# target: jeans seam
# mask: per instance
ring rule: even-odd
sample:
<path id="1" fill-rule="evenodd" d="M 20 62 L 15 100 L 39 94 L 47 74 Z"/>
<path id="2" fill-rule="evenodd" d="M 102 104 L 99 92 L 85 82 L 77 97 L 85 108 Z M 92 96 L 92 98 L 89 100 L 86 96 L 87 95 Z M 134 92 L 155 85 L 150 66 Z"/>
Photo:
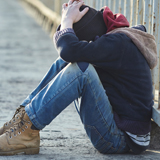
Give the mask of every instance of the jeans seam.
<path id="1" fill-rule="evenodd" d="M 83 74 L 78 74 L 78 75 L 71 79 L 72 80 L 68 83 L 66 83 L 68 84 L 64 86 L 62 90 L 62 87 L 60 91 L 60 89 L 56 92 L 58 93 L 56 93 L 52 96 L 53 97 L 49 99 L 42 107 L 42 108 L 46 108 L 44 106 L 48 103 L 62 91 L 68 86 L 76 79 L 77 79 L 81 76 L 85 75 L 86 74 L 81 75 Z M 40 113 L 44 110 L 40 111 L 38 112 Z M 82 71 L 82 73 L 83 73 L 83 72 Z"/>
<path id="2" fill-rule="evenodd" d="M 32 96 L 32 99 L 42 90 L 43 90 L 43 88 L 47 86 L 55 76 L 63 69 L 60 69 L 56 70 L 56 71 L 53 75 L 52 77 L 54 77 L 52 78 L 51 79 L 46 85 L 41 88 L 41 90 L 39 90 L 39 92 L 34 96 Z M 62 67 L 63 65 L 59 66 Z M 31 103 L 32 100 L 29 102 Z M 66 66 L 64 66 L 64 67 L 65 67 Z"/>
<path id="3" fill-rule="evenodd" d="M 96 132 L 100 137 L 103 141 L 103 142 L 107 143 L 111 143 L 113 146 L 113 143 L 105 140 L 104 138 L 99 132 L 95 126 L 93 126 L 85 124 L 86 127 L 94 129 Z M 120 148 L 116 148 L 112 146 L 110 148 L 114 150 L 118 150 L 114 153 L 118 153 L 123 146 L 123 143 L 120 143 L 122 144 L 118 147 Z M 104 146 L 101 150 L 100 152 L 102 153 L 108 146 Z M 120 134 L 120 136 L 121 136 L 121 135 Z M 100 141 L 100 140 L 99 139 L 99 141 Z"/>
<path id="4" fill-rule="evenodd" d="M 99 132 L 95 126 L 87 125 L 85 123 L 85 127 L 86 126 L 89 128 L 95 129 L 95 130 L 101 138 L 102 140 L 103 138 L 103 141 L 107 142 Z"/>
<path id="5" fill-rule="evenodd" d="M 73 77 L 70 81 L 70 83 L 69 81 L 67 85 L 64 85 L 66 86 L 62 85 L 65 86 L 62 88 L 64 89 L 60 89 L 57 91 L 58 92 L 54 94 L 52 98 L 50 98 L 48 102 L 43 105 L 42 108 L 50 101 L 56 96 L 63 90 L 73 82 L 74 80 L 79 78 L 79 77 L 84 75 L 87 76 L 85 73 L 86 72 L 82 72 L 77 64 L 78 63 L 75 63 L 77 66 L 80 72 L 80 73 Z M 86 71 L 88 68 L 87 66 L 87 68 Z"/>
<path id="6" fill-rule="evenodd" d="M 103 120 L 103 122 L 104 122 L 106 127 L 112 135 L 117 135 L 122 137 L 124 135 L 118 134 L 114 134 L 110 132 L 111 130 L 109 126 L 106 121 L 101 112 L 98 104 L 96 100 L 96 106 Z M 91 84 L 89 80 L 89 78 L 87 78 L 88 84 L 90 85 L 90 89 L 91 88 L 94 95 L 95 100 L 96 99 L 95 96 L 96 98 L 95 93 L 94 89 L 93 89 Z M 88 74 L 90 77 L 89 71 Z M 87 71 L 86 69 L 85 73 Z M 118 128 L 117 125 L 116 127 Z M 88 69 L 88 68 L 87 67 L 87 69 Z M 106 94 L 106 96 L 107 96 L 107 95 Z"/>
<path id="7" fill-rule="evenodd" d="M 30 102 L 27 102 L 25 106 L 26 106 L 31 103 L 33 99 L 39 92 L 43 90 L 44 87 L 48 85 L 51 81 L 62 69 L 63 66 L 63 68 L 67 66 L 69 64 L 61 64 L 58 70 L 56 70 L 56 71 L 53 75 L 50 81 L 47 82 L 49 83 L 45 83 L 47 84 L 42 87 L 41 88 L 35 95 L 29 94 L 31 97 L 29 101 Z M 52 65 L 53 65 L 53 64 L 52 63 Z M 40 81 L 40 83 L 41 83 L 41 82 Z M 22 104 L 23 104 L 23 103 L 22 102 Z"/>
<path id="8" fill-rule="evenodd" d="M 106 121 L 103 116 L 101 112 L 97 103 L 97 100 L 96 102 L 96 107 L 97 107 L 100 114 L 103 120 L 107 126 L 107 129 L 109 129 L 109 127 L 107 123 L 106 122 Z M 90 88 L 91 88 L 94 95 L 95 100 L 96 98 L 96 97 L 94 89 L 93 89 L 91 84 L 88 78 L 87 78 L 89 86 L 90 84 Z M 88 75 L 91 75 L 89 73 L 88 71 Z M 107 95 L 106 94 L 106 96 L 107 96 Z"/>
<path id="9" fill-rule="evenodd" d="M 117 153 L 118 153 L 124 145 L 124 142 L 127 146 L 126 140 L 124 135 L 123 138 L 124 136 L 124 139 L 123 144 L 122 142 L 117 151 Z M 122 135 L 120 135 L 121 136 L 122 138 Z M 124 148 L 125 148 L 125 147 L 124 146 Z"/>
<path id="10" fill-rule="evenodd" d="M 36 115 L 31 112 L 29 108 L 28 108 L 26 112 L 27 114 L 28 112 L 27 116 L 28 114 L 29 118 L 34 125 L 36 122 L 36 127 L 40 128 L 44 128 L 45 126 L 40 124 L 37 120 L 36 117 Z M 35 118 L 30 118 L 30 117 L 34 117 Z M 38 125 L 38 126 L 37 127 L 37 125 Z"/>
<path id="11" fill-rule="evenodd" d="M 104 138 L 99 132 L 95 126 L 88 125 L 84 125 L 87 126 L 89 128 L 90 128 L 94 129 L 101 138 L 103 141 L 103 142 L 107 143 L 111 143 L 113 146 L 113 143 L 111 142 L 107 142 Z M 104 149 L 108 147 L 109 146 L 106 146 L 102 148 L 101 151 L 101 153 Z M 112 149 L 116 149 L 117 148 L 111 147 Z M 100 140 L 99 139 L 99 141 L 100 141 Z"/>

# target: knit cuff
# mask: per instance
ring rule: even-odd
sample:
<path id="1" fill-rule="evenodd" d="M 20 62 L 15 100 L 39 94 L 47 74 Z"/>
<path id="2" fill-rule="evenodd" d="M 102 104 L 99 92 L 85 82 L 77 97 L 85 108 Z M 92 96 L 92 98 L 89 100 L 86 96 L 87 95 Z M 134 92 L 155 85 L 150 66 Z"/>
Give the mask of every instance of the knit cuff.
<path id="1" fill-rule="evenodd" d="M 67 28 L 56 32 L 54 35 L 53 39 L 56 44 L 57 42 L 61 36 L 62 36 L 67 33 L 71 33 L 75 34 L 74 30 L 71 28 Z"/>

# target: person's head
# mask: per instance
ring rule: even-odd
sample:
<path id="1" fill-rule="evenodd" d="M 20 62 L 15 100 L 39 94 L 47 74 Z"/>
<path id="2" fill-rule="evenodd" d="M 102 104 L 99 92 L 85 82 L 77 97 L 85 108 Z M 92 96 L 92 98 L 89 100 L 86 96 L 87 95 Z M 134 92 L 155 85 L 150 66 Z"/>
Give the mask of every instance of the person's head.
<path id="1" fill-rule="evenodd" d="M 89 11 L 83 16 L 81 20 L 74 24 L 73 23 L 73 28 L 79 40 L 85 40 L 89 42 L 89 41 L 94 40 L 96 36 L 100 36 L 99 37 L 106 33 L 107 33 L 117 28 L 125 27 L 129 27 L 129 23 L 124 15 L 119 13 L 117 14 L 113 14 L 113 13 L 107 6 L 103 7 L 100 11 L 95 10 L 95 9 L 85 5 L 83 5 L 82 7 L 81 5 L 80 11 L 81 11 L 86 7 L 90 8 L 89 9 Z"/>
<path id="2" fill-rule="evenodd" d="M 83 5 L 80 9 L 81 12 L 85 7 L 89 7 L 89 9 L 89 10 L 86 15 L 84 15 L 82 19 L 76 23 L 74 25 L 73 23 L 73 28 L 77 37 L 80 39 L 78 40 L 85 40 L 89 42 L 94 40 L 96 36 L 101 36 L 107 32 L 107 28 L 104 21 L 103 17 L 103 13 L 102 11 L 98 11 L 93 8 L 90 7 L 85 5 Z"/>

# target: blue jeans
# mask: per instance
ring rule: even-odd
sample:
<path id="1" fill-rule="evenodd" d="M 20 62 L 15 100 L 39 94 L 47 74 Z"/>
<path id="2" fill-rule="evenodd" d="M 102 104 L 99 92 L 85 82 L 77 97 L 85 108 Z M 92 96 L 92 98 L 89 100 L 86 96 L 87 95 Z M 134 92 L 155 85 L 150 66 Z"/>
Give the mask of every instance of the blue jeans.
<path id="1" fill-rule="evenodd" d="M 68 63 L 64 61 L 59 57 L 53 64 L 48 72 L 44 77 L 36 89 L 25 99 L 21 105 L 25 106 L 25 109 L 30 119 L 35 126 L 37 128 L 41 130 L 47 125 L 71 103 L 75 100 L 75 105 L 79 113 L 81 120 L 84 125 L 85 130 L 93 145 L 99 152 L 104 153 L 124 153 L 130 150 L 125 140 L 124 132 L 117 128 L 114 120 L 112 108 L 109 101 L 104 89 L 98 76 L 93 66 L 84 62 L 80 62 L 76 63 Z M 85 64 L 81 67 L 81 63 Z"/>

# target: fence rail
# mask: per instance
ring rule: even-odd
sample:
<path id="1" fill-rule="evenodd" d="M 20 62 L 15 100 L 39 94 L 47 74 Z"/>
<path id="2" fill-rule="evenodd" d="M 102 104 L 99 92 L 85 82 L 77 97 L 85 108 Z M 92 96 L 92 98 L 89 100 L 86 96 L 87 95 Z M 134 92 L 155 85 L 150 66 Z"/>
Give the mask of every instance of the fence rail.
<path id="1" fill-rule="evenodd" d="M 158 63 L 156 67 L 152 70 L 153 90 L 155 104 L 153 108 L 153 112 L 152 116 L 155 122 L 160 126 L 160 75 L 159 73 L 160 67 L 159 59 L 160 49 L 160 2 L 159 0 L 84 0 L 85 4 L 95 8 L 99 10 L 100 8 L 104 6 L 108 6 L 113 12 L 114 13 L 120 13 L 124 14 L 130 23 L 131 27 L 132 26 L 139 24 L 144 24 L 146 28 L 148 33 L 150 33 L 154 35 L 156 39 L 157 45 Z M 26 2 L 35 10 L 36 10 L 36 15 L 39 15 L 41 20 L 40 19 L 41 24 L 51 32 L 52 36 L 55 31 L 55 29 L 60 22 L 61 8 L 62 4 L 69 0 L 40 0 L 42 2 L 48 7 L 50 8 L 48 12 L 46 8 L 45 7 L 45 12 L 41 9 L 38 7 L 43 5 L 36 6 L 40 2 L 36 2 L 39 0 L 21 0 L 21 1 Z"/>

